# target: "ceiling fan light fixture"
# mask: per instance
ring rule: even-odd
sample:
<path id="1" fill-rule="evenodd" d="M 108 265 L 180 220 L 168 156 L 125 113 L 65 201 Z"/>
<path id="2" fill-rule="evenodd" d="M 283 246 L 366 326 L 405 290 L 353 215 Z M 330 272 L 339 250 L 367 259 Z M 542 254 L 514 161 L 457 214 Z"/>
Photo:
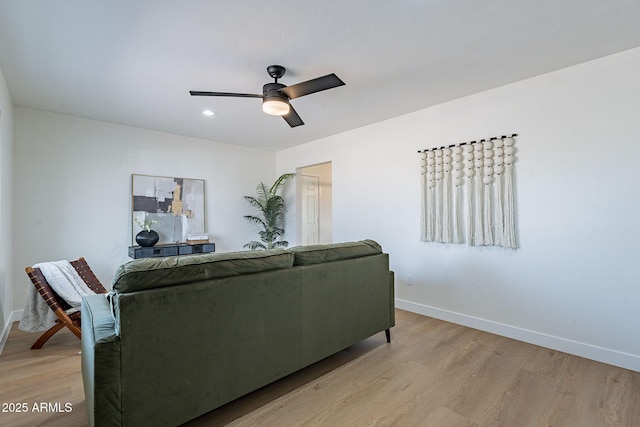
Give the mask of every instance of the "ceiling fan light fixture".
<path id="1" fill-rule="evenodd" d="M 289 113 L 290 107 L 289 103 L 281 97 L 277 96 L 272 97 L 265 97 L 263 100 L 263 111 L 267 114 L 279 116 L 283 116 Z"/>

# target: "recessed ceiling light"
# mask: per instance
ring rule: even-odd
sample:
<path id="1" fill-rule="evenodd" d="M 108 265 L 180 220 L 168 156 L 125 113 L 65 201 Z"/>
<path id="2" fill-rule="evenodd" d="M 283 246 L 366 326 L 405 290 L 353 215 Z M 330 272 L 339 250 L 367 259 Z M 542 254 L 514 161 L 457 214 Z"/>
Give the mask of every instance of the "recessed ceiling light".
<path id="1" fill-rule="evenodd" d="M 208 116 L 214 116 L 215 114 L 216 113 L 210 110 L 204 110 L 202 113 L 203 115 Z"/>

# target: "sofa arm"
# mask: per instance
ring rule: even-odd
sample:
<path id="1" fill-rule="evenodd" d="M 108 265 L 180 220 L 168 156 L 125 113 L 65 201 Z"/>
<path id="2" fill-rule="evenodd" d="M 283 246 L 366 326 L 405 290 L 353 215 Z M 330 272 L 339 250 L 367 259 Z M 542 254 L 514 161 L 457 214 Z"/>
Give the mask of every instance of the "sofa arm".
<path id="1" fill-rule="evenodd" d="M 115 333 L 115 324 L 109 304 L 104 294 L 84 297 L 81 305 L 82 339 L 82 355 L 81 360 L 83 381 L 90 426 L 99 425 L 119 425 L 121 408 L 118 406 L 121 400 L 120 373 L 120 339 Z M 100 389 L 100 393 L 95 392 Z"/>

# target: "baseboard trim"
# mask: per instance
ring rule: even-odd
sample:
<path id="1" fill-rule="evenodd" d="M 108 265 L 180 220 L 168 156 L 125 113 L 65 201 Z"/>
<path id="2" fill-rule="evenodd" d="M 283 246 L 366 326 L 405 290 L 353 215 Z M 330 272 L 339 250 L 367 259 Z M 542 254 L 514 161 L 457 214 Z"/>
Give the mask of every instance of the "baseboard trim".
<path id="1" fill-rule="evenodd" d="M 405 300 L 396 298 L 396 307 L 404 310 L 481 330 L 499 335 L 582 357 L 635 371 L 640 372 L 640 356 L 600 347 L 560 337 L 542 333 L 467 315 Z"/>
<path id="2" fill-rule="evenodd" d="M 23 310 L 19 310 L 17 311 L 13 311 L 4 325 L 2 331 L 0 335 L 0 355 L 2 354 L 3 350 L 8 338 L 13 322 L 22 320 Z"/>
<path id="3" fill-rule="evenodd" d="M 0 336 L 0 355 L 1 355 L 8 338 L 12 323 L 12 316 L 9 316 L 8 320 L 7 321 L 3 326 L 2 332 Z"/>

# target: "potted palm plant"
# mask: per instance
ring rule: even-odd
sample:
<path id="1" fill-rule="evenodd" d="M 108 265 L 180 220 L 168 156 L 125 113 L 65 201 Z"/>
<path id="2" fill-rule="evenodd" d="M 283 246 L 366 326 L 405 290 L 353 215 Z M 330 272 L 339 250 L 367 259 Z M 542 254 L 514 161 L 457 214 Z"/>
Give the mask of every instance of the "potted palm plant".
<path id="1" fill-rule="evenodd" d="M 259 211 L 259 216 L 247 215 L 243 217 L 252 222 L 258 224 L 264 229 L 259 232 L 260 241 L 251 241 L 243 246 L 251 250 L 268 249 L 288 246 L 288 242 L 283 240 L 278 240 L 284 233 L 284 220 L 285 202 L 282 196 L 279 194 L 286 181 L 295 176 L 295 173 L 287 173 L 280 176 L 271 187 L 267 187 L 262 181 L 256 188 L 256 196 L 244 196 L 251 206 Z"/>

